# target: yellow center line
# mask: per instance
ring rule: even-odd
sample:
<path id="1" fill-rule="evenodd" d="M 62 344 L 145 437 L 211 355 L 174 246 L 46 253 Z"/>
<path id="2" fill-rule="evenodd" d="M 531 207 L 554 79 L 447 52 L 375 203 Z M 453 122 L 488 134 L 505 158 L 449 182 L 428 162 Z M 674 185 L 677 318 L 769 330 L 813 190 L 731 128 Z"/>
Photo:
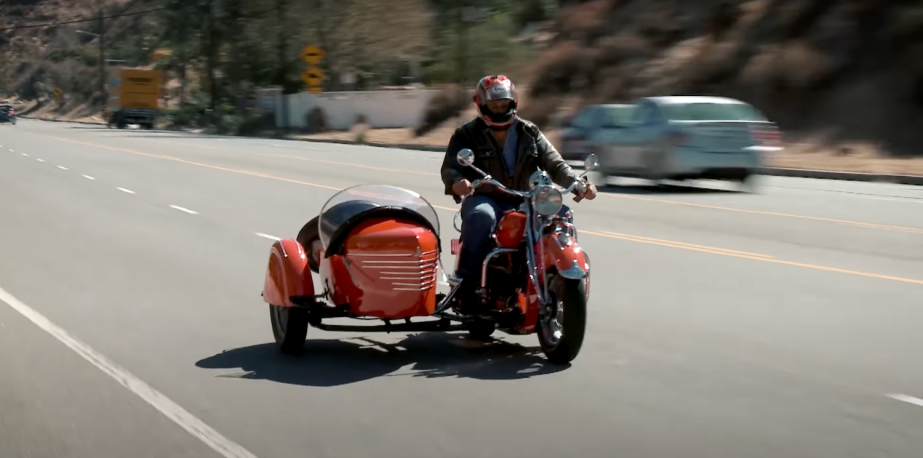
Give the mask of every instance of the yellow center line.
<path id="1" fill-rule="evenodd" d="M 600 232 L 584 231 L 578 233 L 620 239 L 631 242 L 649 244 L 726 256 L 778 264 L 823 271 L 894 281 L 919 285 L 923 285 L 923 280 L 892 276 L 867 272 L 857 271 L 819 265 L 777 259 L 764 256 L 730 252 L 725 250 L 700 248 L 695 246 L 685 246 L 674 242 L 660 241 L 632 236 L 617 235 Z"/>
<path id="2" fill-rule="evenodd" d="M 285 158 L 294 159 L 312 162 L 323 163 L 334 165 L 340 165 L 375 170 L 390 172 L 405 173 L 429 176 L 440 176 L 439 174 L 426 172 L 413 171 L 409 170 L 370 166 L 352 163 L 348 163 L 310 158 L 278 154 L 262 153 L 262 156 Z"/>
<path id="3" fill-rule="evenodd" d="M 923 229 L 919 228 L 871 223 L 847 220 L 774 212 L 754 210 L 750 210 L 696 203 L 653 198 L 621 194 L 605 193 L 600 192 L 599 195 L 614 198 L 628 199 L 685 206 L 741 213 L 799 219 L 818 221 L 876 229 L 898 231 L 920 234 L 923 234 Z"/>
<path id="4" fill-rule="evenodd" d="M 599 232 L 580 230 L 580 233 L 646 244 L 656 245 L 739 258 L 811 269 L 900 282 L 923 285 L 923 280 L 905 278 L 803 263 L 781 260 L 769 256 L 690 244 L 679 242 L 623 234 Z M 149 157 L 168 160 L 218 170 L 280 181 L 342 192 L 342 188 L 280 177 L 264 173 L 238 169 L 232 169 L 173 157 L 141 152 L 122 148 L 111 147 L 92 143 L 39 134 L 34 134 L 66 142 Z M 458 211 L 459 207 L 448 207 L 432 205 L 434 208 L 454 212 Z"/>
<path id="5" fill-rule="evenodd" d="M 693 248 L 715 252 L 731 253 L 754 257 L 765 258 L 774 258 L 773 256 L 756 253 L 747 252 L 707 246 L 687 243 L 683 242 L 646 237 L 619 233 L 608 231 L 603 231 L 596 235 L 613 236 L 627 240 L 632 238 L 632 241 L 643 241 L 670 245 L 679 248 Z M 584 234 L 587 231 L 579 231 Z"/>
<path id="6" fill-rule="evenodd" d="M 600 192 L 599 195 L 611 198 L 618 198 L 685 206 L 749 214 L 799 219 L 840 224 L 873 229 L 887 230 L 923 234 L 923 228 L 918 228 L 829 218 L 776 212 L 743 209 L 696 203 L 621 194 L 605 193 Z M 264 153 L 261 155 L 276 157 L 347 166 L 398 173 L 405 173 L 429 176 L 438 176 L 440 174 L 370 166 L 359 164 L 324 160 L 277 154 Z M 218 148 L 207 146 L 177 142 L 170 140 L 157 140 L 187 146 L 217 150 Z"/>

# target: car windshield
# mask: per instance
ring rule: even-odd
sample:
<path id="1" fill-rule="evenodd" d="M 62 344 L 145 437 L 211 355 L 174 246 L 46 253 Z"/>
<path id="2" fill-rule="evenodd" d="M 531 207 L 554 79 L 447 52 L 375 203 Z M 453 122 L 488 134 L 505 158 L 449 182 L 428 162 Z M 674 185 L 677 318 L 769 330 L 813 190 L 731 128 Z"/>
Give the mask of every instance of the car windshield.
<path id="1" fill-rule="evenodd" d="M 667 104 L 662 107 L 667 118 L 676 121 L 750 121 L 765 122 L 766 118 L 754 108 L 748 104 L 740 103 L 679 103 L 675 104 Z"/>
<path id="2" fill-rule="evenodd" d="M 383 207 L 397 208 L 412 211 L 429 221 L 438 236 L 440 231 L 438 215 L 429 202 L 415 192 L 394 186 L 384 185 L 358 185 L 338 192 L 326 202 L 321 211 L 318 222 L 320 240 L 326 250 L 330 240 L 339 227 L 357 215 L 376 208 Z"/>

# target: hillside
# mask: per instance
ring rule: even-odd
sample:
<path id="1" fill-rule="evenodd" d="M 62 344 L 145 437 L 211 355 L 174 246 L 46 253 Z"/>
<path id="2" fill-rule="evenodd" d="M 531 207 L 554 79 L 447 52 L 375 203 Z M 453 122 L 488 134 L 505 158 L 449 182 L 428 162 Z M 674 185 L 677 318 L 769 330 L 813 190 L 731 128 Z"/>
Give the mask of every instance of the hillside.
<path id="1" fill-rule="evenodd" d="M 789 133 L 816 133 L 831 140 L 868 140 L 894 155 L 918 155 L 923 134 L 918 127 L 923 124 L 923 5 L 922 1 L 836 0 L 594 0 L 566 9 L 555 20 L 553 44 L 542 53 L 530 94 L 544 106 L 555 106 L 568 97 L 578 97 L 585 102 L 628 100 L 641 96 L 669 94 L 708 94 L 738 97 L 757 106 Z"/>
<path id="2" fill-rule="evenodd" d="M 102 0 L 8 0 L 0 5 L 0 52 L 6 56 L 0 63 L 0 73 L 9 76 L 0 80 L 0 92 L 45 104 L 35 109 L 48 110 L 54 87 L 60 87 L 65 94 L 65 107 L 53 107 L 58 115 L 98 111 L 92 102 L 98 93 L 99 63 L 98 38 L 76 30 L 99 33 L 96 21 L 50 26 L 34 26 L 90 18 L 96 13 L 91 6 L 102 2 L 106 17 L 106 57 L 127 66 L 153 66 L 168 72 L 170 106 L 181 110 L 173 120 L 208 123 L 233 118 L 225 130 L 234 132 L 246 116 L 257 87 L 282 86 L 288 93 L 305 90 L 301 49 L 310 44 L 319 45 L 326 51 L 324 90 L 331 91 L 353 88 L 340 78 L 348 74 L 357 76 L 355 88 L 363 89 L 412 84 L 438 85 L 455 80 L 470 80 L 479 72 L 516 70 L 529 46 L 510 42 L 527 21 L 542 20 L 541 1 L 491 0 L 488 14 L 470 24 L 461 36 L 457 20 L 462 12 L 455 0 L 325 0 L 317 3 L 294 0 L 213 0 L 210 9 L 199 2 L 184 0 Z M 490 51 L 458 45 L 463 35 L 469 43 L 488 42 L 509 43 Z M 203 119 L 206 109 L 214 109 L 213 115 Z"/>

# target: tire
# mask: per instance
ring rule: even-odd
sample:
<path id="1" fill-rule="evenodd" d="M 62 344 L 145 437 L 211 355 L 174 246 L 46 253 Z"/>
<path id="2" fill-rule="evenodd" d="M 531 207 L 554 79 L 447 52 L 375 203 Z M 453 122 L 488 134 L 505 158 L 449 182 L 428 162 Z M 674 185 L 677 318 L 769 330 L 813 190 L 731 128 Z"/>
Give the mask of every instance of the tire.
<path id="1" fill-rule="evenodd" d="M 552 334 L 554 330 L 549 327 L 549 319 L 540 314 L 537 328 L 538 339 L 542 350 L 546 357 L 551 363 L 562 365 L 568 364 L 576 358 L 579 353 L 583 343 L 585 335 L 587 315 L 587 300 L 585 288 L 586 284 L 584 280 L 576 280 L 566 279 L 554 274 L 550 281 L 549 293 L 553 301 L 560 303 L 562 312 L 557 314 L 557 319 L 564 322 L 559 324 L 562 336 L 558 339 Z"/>
<path id="2" fill-rule="evenodd" d="M 759 192 L 758 185 L 758 180 L 755 174 L 747 173 L 735 180 L 739 182 L 739 189 L 741 193 L 755 194 Z"/>
<path id="3" fill-rule="evenodd" d="M 320 241 L 319 235 L 318 216 L 307 222 L 299 232 L 296 239 L 302 246 L 306 252 L 310 270 L 314 273 L 319 273 L 319 263 L 320 261 L 317 257 L 313 256 L 314 252 L 312 248 L 313 243 Z"/>
<path id="4" fill-rule="evenodd" d="M 275 341 L 283 354 L 296 355 L 301 354 L 307 337 L 308 329 L 308 314 L 306 309 L 297 307 L 285 307 L 270 305 L 270 318 Z"/>

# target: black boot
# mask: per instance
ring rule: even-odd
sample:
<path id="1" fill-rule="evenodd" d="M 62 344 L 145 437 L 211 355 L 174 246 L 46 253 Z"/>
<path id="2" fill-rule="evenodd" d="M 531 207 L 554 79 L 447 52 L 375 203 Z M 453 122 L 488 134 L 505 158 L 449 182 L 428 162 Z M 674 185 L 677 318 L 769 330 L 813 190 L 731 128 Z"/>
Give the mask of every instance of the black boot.
<path id="1" fill-rule="evenodd" d="M 455 303 L 454 307 L 458 313 L 465 315 L 470 315 L 479 313 L 483 308 L 482 300 L 477 291 L 480 286 L 476 278 L 464 278 L 458 288 L 454 298 Z"/>

